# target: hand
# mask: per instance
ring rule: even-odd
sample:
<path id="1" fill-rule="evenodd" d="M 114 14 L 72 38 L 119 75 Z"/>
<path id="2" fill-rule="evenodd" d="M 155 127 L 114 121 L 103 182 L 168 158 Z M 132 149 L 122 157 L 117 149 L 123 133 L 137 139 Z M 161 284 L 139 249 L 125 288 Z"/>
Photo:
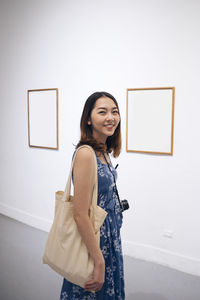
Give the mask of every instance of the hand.
<path id="1" fill-rule="evenodd" d="M 98 263 L 94 265 L 93 279 L 85 283 L 85 287 L 84 287 L 86 291 L 96 291 L 94 292 L 101 290 L 102 287 L 104 283 L 105 275 L 105 262 L 103 261 L 100 263 Z"/>

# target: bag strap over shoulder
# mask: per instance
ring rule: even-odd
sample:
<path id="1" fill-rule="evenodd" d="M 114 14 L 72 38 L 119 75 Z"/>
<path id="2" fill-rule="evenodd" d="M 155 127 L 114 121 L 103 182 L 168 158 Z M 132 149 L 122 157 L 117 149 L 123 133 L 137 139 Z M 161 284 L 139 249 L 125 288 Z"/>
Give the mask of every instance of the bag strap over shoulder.
<path id="1" fill-rule="evenodd" d="M 92 151 L 94 159 L 94 175 L 95 173 L 94 182 L 94 186 L 92 196 L 92 200 L 91 204 L 93 205 L 97 205 L 98 188 L 97 171 L 97 165 L 96 156 L 94 151 L 92 147 L 88 145 L 82 145 L 77 149 L 75 153 L 72 161 L 70 170 L 68 178 L 65 189 L 63 197 L 63 200 L 67 202 L 69 201 L 71 188 L 72 173 L 75 159 L 77 152 L 82 148 L 86 147 L 90 149 Z"/>

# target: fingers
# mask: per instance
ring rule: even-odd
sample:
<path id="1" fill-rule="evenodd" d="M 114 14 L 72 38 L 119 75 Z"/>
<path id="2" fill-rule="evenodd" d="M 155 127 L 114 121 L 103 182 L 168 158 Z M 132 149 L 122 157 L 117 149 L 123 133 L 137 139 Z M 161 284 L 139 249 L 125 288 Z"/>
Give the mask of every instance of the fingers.
<path id="1" fill-rule="evenodd" d="M 84 284 L 86 285 L 84 286 L 89 285 L 95 282 L 94 278 L 93 280 L 88 281 Z"/>
<path id="2" fill-rule="evenodd" d="M 105 279 L 105 265 L 104 263 L 102 264 L 97 264 L 94 266 L 93 279 L 86 282 L 84 287 L 86 291 L 97 291 L 101 290 L 102 287 Z"/>
<path id="3" fill-rule="evenodd" d="M 95 292 L 100 290 L 102 287 L 103 283 L 100 283 L 94 280 L 86 282 L 85 287 L 84 287 L 86 291 L 95 291 Z"/>

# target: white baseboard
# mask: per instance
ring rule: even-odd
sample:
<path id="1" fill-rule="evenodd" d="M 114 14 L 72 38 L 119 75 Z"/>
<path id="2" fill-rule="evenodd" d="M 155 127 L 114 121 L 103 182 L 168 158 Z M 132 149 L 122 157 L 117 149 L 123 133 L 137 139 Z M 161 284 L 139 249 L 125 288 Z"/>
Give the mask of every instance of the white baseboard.
<path id="1" fill-rule="evenodd" d="M 180 254 L 156 247 L 150 245 L 144 244 L 128 241 L 123 241 L 123 254 L 134 258 L 152 262 L 178 270 L 187 273 L 198 276 L 200 276 L 200 259 L 184 256 Z M 33 227 L 44 231 L 49 232 L 52 222 L 52 221 L 35 216 L 18 209 L 6 205 L 0 202 L 0 213 L 7 216 Z"/>
<path id="2" fill-rule="evenodd" d="M 44 231 L 49 232 L 50 228 L 52 224 L 52 221 L 42 218 L 32 215 L 26 212 L 16 208 L 8 206 L 2 203 L 0 203 L 0 213 L 9 217 L 17 220 L 23 223 L 33 227 Z"/>
<path id="3" fill-rule="evenodd" d="M 145 244 L 143 244 L 135 242 L 127 241 L 123 241 L 123 254 L 134 258 L 139 259 L 146 261 L 155 263 L 184 272 L 192 275 L 199 276 L 200 276 L 200 260 L 196 258 L 185 256 L 181 254 L 173 252 L 160 248 Z"/>

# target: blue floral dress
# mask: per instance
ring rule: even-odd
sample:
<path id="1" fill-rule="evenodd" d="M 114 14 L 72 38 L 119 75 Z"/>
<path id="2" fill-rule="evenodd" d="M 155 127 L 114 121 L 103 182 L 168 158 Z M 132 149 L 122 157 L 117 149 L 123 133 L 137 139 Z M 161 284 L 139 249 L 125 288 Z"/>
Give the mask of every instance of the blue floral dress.
<path id="1" fill-rule="evenodd" d="M 121 243 L 120 232 L 122 221 L 121 209 L 117 197 L 113 176 L 108 168 L 107 164 L 102 163 L 97 155 L 98 177 L 98 205 L 107 211 L 108 214 L 100 230 L 100 247 L 105 260 L 105 281 L 101 290 L 94 293 L 86 291 L 81 287 L 71 283 L 64 278 L 60 298 L 60 300 L 125 300 L 124 285 L 124 277 L 123 260 Z M 118 174 L 111 164 L 111 169 L 116 179 Z"/>

